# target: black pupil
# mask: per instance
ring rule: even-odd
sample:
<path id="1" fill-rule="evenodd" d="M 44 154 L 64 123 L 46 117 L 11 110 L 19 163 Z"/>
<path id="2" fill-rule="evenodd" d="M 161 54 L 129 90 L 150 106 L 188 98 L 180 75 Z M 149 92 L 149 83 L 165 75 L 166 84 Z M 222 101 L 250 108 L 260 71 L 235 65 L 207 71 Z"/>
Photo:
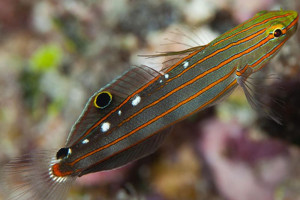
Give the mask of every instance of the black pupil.
<path id="1" fill-rule="evenodd" d="M 62 159 L 68 156 L 69 148 L 62 148 L 57 152 L 56 157 L 58 159 Z"/>
<path id="2" fill-rule="evenodd" d="M 109 102 L 110 104 L 111 98 L 111 97 L 108 93 L 104 92 L 104 93 L 99 94 L 96 100 L 96 104 L 101 108 L 103 108 L 107 106 L 108 106 Z"/>
<path id="3" fill-rule="evenodd" d="M 281 36 L 282 35 L 282 31 L 280 29 L 276 29 L 274 32 L 274 36 L 277 37 Z"/>

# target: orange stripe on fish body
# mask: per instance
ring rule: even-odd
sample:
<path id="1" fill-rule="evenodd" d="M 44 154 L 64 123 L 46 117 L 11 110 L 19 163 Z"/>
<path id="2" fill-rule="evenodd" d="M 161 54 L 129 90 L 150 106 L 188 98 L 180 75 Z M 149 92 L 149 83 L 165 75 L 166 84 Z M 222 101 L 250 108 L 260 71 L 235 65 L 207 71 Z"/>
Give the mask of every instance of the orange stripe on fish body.
<path id="1" fill-rule="evenodd" d="M 168 52 L 152 56 L 174 56 L 178 58 L 174 64 L 164 66 L 159 72 L 145 66 L 132 68 L 109 84 L 102 88 L 91 96 L 78 120 L 73 126 L 66 141 L 66 145 L 55 154 L 51 152 L 33 154 L 29 158 L 13 161 L 7 167 L 6 179 L 13 173 L 26 178 L 16 185 L 8 189 L 12 200 L 17 199 L 26 193 L 28 199 L 59 200 L 64 199 L 68 189 L 75 178 L 89 173 L 116 168 L 154 152 L 164 140 L 166 134 L 163 130 L 193 114 L 214 105 L 224 99 L 239 85 L 243 88 L 250 103 L 253 99 L 251 92 L 247 88 L 247 78 L 253 73 L 261 69 L 278 51 L 283 45 L 296 31 L 298 19 L 298 14 L 294 11 L 264 11 L 240 25 L 225 33 L 207 45 L 195 47 L 178 52 Z"/>

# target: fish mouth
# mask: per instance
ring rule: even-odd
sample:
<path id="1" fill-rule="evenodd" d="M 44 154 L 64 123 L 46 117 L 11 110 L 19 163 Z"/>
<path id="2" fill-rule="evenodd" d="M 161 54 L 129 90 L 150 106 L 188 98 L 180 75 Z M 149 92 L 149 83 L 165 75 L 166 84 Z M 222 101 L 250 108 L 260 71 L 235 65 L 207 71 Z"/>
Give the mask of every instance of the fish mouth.
<path id="1" fill-rule="evenodd" d="M 298 26 L 299 15 L 298 14 L 296 11 L 289 11 L 289 12 L 291 16 L 291 20 L 292 18 L 291 22 L 287 27 L 287 31 L 290 31 L 288 30 L 293 29 L 293 32 L 295 32 Z"/>

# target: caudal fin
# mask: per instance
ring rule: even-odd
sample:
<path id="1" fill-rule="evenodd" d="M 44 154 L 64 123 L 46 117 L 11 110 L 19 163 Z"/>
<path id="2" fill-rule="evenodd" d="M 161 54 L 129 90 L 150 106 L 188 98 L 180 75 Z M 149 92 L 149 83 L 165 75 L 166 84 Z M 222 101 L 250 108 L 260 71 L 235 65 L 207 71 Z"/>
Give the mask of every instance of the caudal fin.
<path id="1" fill-rule="evenodd" d="M 52 152 L 40 152 L 37 153 L 25 155 L 12 161 L 5 166 L 1 169 L 0 176 L 0 181 L 1 189 L 6 199 L 11 200 L 64 200 L 73 181 L 75 181 L 75 177 L 55 177 L 52 173 L 51 166 L 57 162 L 54 156 L 56 154 Z"/>

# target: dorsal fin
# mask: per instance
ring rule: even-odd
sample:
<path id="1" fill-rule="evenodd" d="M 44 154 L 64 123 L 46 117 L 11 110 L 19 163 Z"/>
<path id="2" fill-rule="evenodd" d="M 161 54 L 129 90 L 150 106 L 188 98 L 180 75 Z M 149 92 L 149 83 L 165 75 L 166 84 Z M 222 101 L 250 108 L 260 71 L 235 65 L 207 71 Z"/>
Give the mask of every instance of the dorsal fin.
<path id="1" fill-rule="evenodd" d="M 198 46 L 194 47 L 179 51 L 172 51 L 162 52 L 157 54 L 149 55 L 140 55 L 141 57 L 152 58 L 165 57 L 165 61 L 163 61 L 163 65 L 161 70 L 159 71 L 163 72 L 167 71 L 167 70 L 179 61 L 190 54 L 195 52 L 199 52 L 203 50 L 207 45 L 202 45 L 204 46 Z"/>
<path id="2" fill-rule="evenodd" d="M 205 47 L 207 46 L 205 45 L 201 46 L 198 46 L 189 48 L 184 50 L 178 51 L 172 51 L 162 52 L 157 54 L 149 55 L 141 55 L 142 57 L 153 58 L 158 57 L 162 57 L 178 55 L 185 55 L 195 51 L 201 50 Z"/>
<path id="3" fill-rule="evenodd" d="M 69 134 L 66 144 L 67 147 L 75 143 L 85 137 L 86 132 L 96 123 L 101 119 L 111 112 L 117 107 L 124 101 L 128 98 L 131 98 L 131 95 L 137 90 L 142 87 L 150 81 L 161 74 L 155 70 L 149 67 L 145 66 L 135 66 L 113 81 L 98 91 L 90 97 L 84 109 L 79 118 L 73 126 Z M 109 105 L 102 109 L 95 107 L 94 102 L 97 95 L 104 91 L 110 93 L 112 98 Z"/>

